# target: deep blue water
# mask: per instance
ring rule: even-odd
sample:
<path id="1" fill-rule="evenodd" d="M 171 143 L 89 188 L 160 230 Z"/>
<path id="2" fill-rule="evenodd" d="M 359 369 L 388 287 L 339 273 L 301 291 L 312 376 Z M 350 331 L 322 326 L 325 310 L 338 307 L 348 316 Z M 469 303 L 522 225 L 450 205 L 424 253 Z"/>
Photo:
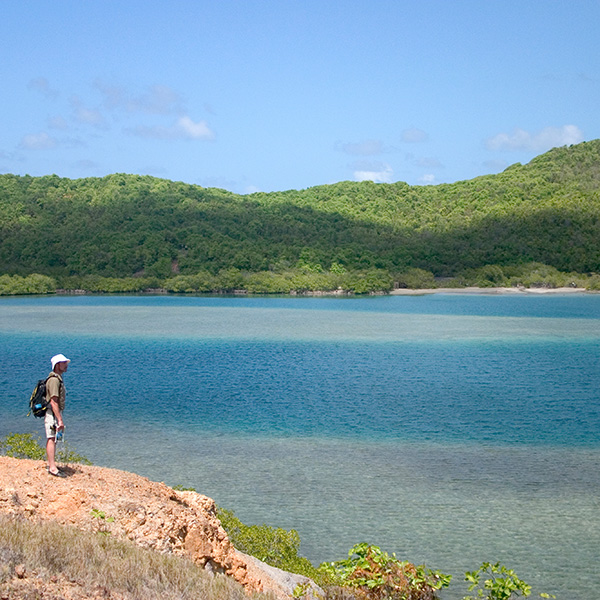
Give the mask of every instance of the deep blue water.
<path id="1" fill-rule="evenodd" d="M 565 599 L 593 598 L 600 536 L 598 508 L 600 439 L 600 296 L 501 296 L 434 295 L 414 297 L 336 298 L 56 297 L 0 300 L 1 436 L 11 431 L 42 431 L 39 423 L 23 418 L 32 384 L 49 370 L 49 356 L 61 351 L 73 360 L 66 378 L 68 394 L 67 440 L 95 463 L 130 470 L 172 484 L 191 485 L 236 512 L 243 520 L 299 529 L 303 552 L 315 562 L 342 558 L 353 543 L 366 540 L 453 574 L 475 569 L 482 560 L 502 560 L 526 579 Z"/>

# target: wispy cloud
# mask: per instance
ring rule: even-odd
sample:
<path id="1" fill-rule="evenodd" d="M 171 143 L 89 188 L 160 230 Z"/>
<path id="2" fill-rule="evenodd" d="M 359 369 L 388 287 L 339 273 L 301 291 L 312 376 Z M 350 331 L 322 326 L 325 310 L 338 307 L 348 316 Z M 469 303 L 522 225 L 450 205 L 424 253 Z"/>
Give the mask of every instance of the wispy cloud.
<path id="1" fill-rule="evenodd" d="M 440 160 L 434 157 L 422 157 L 415 160 L 416 166 L 427 169 L 439 169 L 444 167 Z"/>
<path id="2" fill-rule="evenodd" d="M 360 181 L 372 181 L 376 183 L 391 183 L 393 180 L 393 169 L 389 164 L 381 162 L 371 162 L 361 161 L 353 164 L 352 166 L 355 180 Z"/>
<path id="3" fill-rule="evenodd" d="M 103 98 L 103 106 L 110 111 L 120 111 L 127 114 L 131 118 L 146 115 L 154 115 L 158 117 L 175 116 L 175 121 L 168 125 L 154 125 L 140 124 L 125 128 L 125 132 L 131 135 L 148 139 L 169 140 L 194 140 L 209 141 L 215 139 L 215 134 L 205 120 L 194 121 L 189 115 L 184 105 L 182 97 L 173 89 L 164 85 L 153 85 L 148 87 L 140 93 L 134 93 L 122 86 L 111 85 L 101 81 L 96 81 L 95 86 Z"/>
<path id="4" fill-rule="evenodd" d="M 0 150 L 0 160 L 5 160 L 13 162 L 21 161 L 25 160 L 23 156 L 15 151 L 11 152 L 7 152 Z"/>
<path id="5" fill-rule="evenodd" d="M 215 134 L 204 120 L 195 122 L 187 115 L 178 118 L 170 127 L 160 126 L 144 126 L 142 125 L 127 129 L 125 131 L 135 136 L 151 139 L 170 140 L 184 139 L 187 140 L 196 140 L 209 141 L 215 139 Z"/>
<path id="6" fill-rule="evenodd" d="M 101 81 L 96 81 L 95 86 L 103 97 L 103 103 L 106 108 L 112 110 L 123 110 L 129 113 L 144 113 L 160 115 L 181 114 L 185 112 L 181 96 L 175 91 L 166 85 L 154 85 L 150 86 L 140 94 L 135 94 L 121 86 L 111 85 Z"/>
<path id="7" fill-rule="evenodd" d="M 554 147 L 573 144 L 577 144 L 583 141 L 584 137 L 582 132 L 576 125 L 567 125 L 560 127 L 547 127 L 535 133 L 533 133 L 517 128 L 511 134 L 501 133 L 485 141 L 486 149 L 496 151 L 500 150 L 513 151 L 533 151 L 537 152 L 546 151 Z"/>
<path id="8" fill-rule="evenodd" d="M 56 98 L 60 95 L 57 91 L 52 88 L 48 80 L 44 77 L 39 77 L 29 81 L 28 88 L 39 92 L 47 98 L 52 99 Z"/>
<path id="9" fill-rule="evenodd" d="M 83 124 L 90 125 L 102 129 L 106 129 L 107 125 L 106 121 L 102 113 L 97 109 L 86 107 L 81 99 L 77 96 L 73 96 L 71 99 L 71 105 L 73 112 L 73 116 L 76 122 Z"/>
<path id="10" fill-rule="evenodd" d="M 336 144 L 336 149 L 353 156 L 374 156 L 382 154 L 389 151 L 381 140 L 370 139 L 358 142 L 349 142 Z"/>
<path id="11" fill-rule="evenodd" d="M 432 185 L 436 184 L 436 178 L 434 174 L 425 174 L 419 178 L 419 182 L 424 185 Z"/>
<path id="12" fill-rule="evenodd" d="M 78 169 L 83 169 L 89 171 L 98 169 L 99 165 L 94 161 L 87 159 L 82 159 L 74 162 L 72 166 Z"/>
<path id="13" fill-rule="evenodd" d="M 39 132 L 41 133 L 25 135 L 22 139 L 20 145 L 21 148 L 27 150 L 46 150 L 55 148 L 58 144 L 57 140 L 49 135 L 45 132 Z"/>
<path id="14" fill-rule="evenodd" d="M 206 121 L 202 120 L 198 122 L 194 122 L 190 117 L 186 115 L 179 118 L 174 127 L 175 132 L 186 139 L 199 140 L 212 140 L 215 136 L 214 132 L 210 129 Z"/>
<path id="15" fill-rule="evenodd" d="M 52 129 L 58 130 L 65 131 L 69 129 L 69 125 L 67 121 L 61 116 L 56 116 L 48 119 L 48 127 Z"/>
<path id="16" fill-rule="evenodd" d="M 412 128 L 404 129 L 401 135 L 402 141 L 406 143 L 421 143 L 427 141 L 429 138 L 428 134 L 424 131 L 418 128 Z"/>

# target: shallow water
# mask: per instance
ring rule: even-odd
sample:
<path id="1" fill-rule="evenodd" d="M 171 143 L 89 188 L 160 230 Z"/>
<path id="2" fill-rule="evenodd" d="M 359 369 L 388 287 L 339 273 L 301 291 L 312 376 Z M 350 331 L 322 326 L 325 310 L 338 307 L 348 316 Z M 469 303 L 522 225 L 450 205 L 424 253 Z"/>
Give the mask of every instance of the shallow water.
<path id="1" fill-rule="evenodd" d="M 600 414 L 598 357 L 600 353 L 600 296 L 517 297 L 438 295 L 355 299 L 97 297 L 0 300 L 0 355 L 4 363 L 1 436 L 10 431 L 42 431 L 40 424 L 22 416 L 33 382 L 46 372 L 50 355 L 61 351 L 74 360 L 67 376 L 69 442 L 95 463 L 125 469 L 172 484 L 192 486 L 234 511 L 242 520 L 298 529 L 303 553 L 314 562 L 339 559 L 357 541 L 368 541 L 406 558 L 456 575 L 448 598 L 460 598 L 466 592 L 459 573 L 476 568 L 484 560 L 504 562 L 540 591 L 575 600 L 595 597 L 600 529 L 599 502 Z"/>

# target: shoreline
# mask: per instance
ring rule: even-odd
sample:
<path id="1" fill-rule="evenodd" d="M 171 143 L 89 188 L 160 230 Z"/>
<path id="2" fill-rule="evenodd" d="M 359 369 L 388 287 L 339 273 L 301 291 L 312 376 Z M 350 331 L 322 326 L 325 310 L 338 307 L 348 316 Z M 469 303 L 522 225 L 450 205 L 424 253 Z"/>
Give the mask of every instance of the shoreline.
<path id="1" fill-rule="evenodd" d="M 315 296 L 352 296 L 356 297 L 365 296 L 419 296 L 440 294 L 457 295 L 566 295 L 597 295 L 600 290 L 591 290 L 579 287 L 563 287 L 555 288 L 533 287 L 529 288 L 521 287 L 471 287 L 408 288 L 398 288 L 387 291 L 382 290 L 363 294 L 358 294 L 344 290 L 312 291 L 292 291 L 288 293 L 255 293 L 241 289 L 230 292 L 172 292 L 162 288 L 158 288 L 139 291 L 92 291 L 81 289 L 58 289 L 53 292 L 47 293 L 12 294 L 0 294 L 0 298 L 7 298 L 41 296 L 105 296 L 109 295 L 128 296 L 248 296 L 256 297 L 285 296 L 297 297 Z"/>
<path id="2" fill-rule="evenodd" d="M 564 287 L 556 288 L 535 288 L 513 287 L 492 287 L 488 288 L 476 287 L 466 287 L 464 288 L 435 288 L 415 289 L 403 288 L 395 289 L 389 292 L 390 295 L 428 295 L 432 294 L 483 295 L 539 295 L 592 294 L 597 293 L 583 288 Z"/>

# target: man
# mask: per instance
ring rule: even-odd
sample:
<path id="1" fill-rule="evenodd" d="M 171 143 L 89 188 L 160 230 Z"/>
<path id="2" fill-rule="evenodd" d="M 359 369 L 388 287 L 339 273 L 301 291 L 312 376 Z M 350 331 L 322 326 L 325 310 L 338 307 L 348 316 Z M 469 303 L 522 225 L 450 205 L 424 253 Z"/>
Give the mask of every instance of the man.
<path id="1" fill-rule="evenodd" d="M 64 429 L 63 413 L 65 406 L 65 401 L 66 393 L 62 375 L 67 371 L 70 360 L 62 354 L 58 354 L 51 358 L 52 369 L 47 380 L 46 387 L 46 397 L 49 403 L 45 418 L 46 440 L 46 450 L 49 474 L 58 477 L 67 477 L 57 466 L 55 461 L 55 457 L 57 434 L 60 438 Z"/>

